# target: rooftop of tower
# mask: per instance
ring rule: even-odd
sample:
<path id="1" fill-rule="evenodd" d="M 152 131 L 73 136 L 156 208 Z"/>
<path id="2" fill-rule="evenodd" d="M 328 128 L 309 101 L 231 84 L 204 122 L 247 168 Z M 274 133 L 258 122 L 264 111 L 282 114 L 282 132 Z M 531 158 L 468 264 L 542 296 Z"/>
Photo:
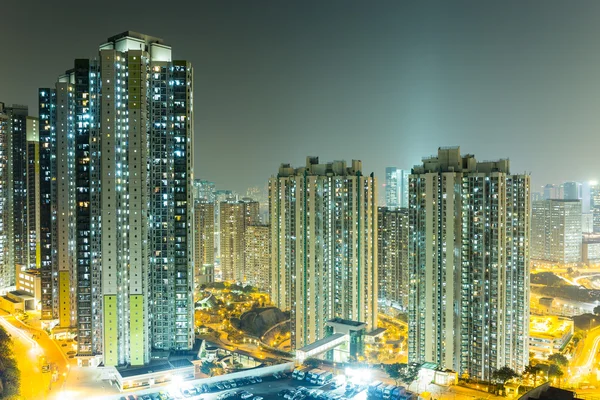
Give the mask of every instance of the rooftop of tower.
<path id="1" fill-rule="evenodd" d="M 310 176 L 362 176 L 362 161 L 358 160 L 352 160 L 351 166 L 347 166 L 346 161 L 342 160 L 324 163 L 319 163 L 319 158 L 314 156 L 309 156 L 306 160 L 306 167 L 293 168 L 288 162 L 280 165 L 278 176 L 283 177 L 308 174 Z"/>
<path id="2" fill-rule="evenodd" d="M 127 37 L 139 39 L 144 41 L 149 44 L 152 43 L 156 43 L 160 44 L 165 45 L 164 39 L 132 31 L 126 31 L 119 34 L 109 37 L 106 42 L 116 42 L 116 41 Z"/>
<path id="3" fill-rule="evenodd" d="M 422 160 L 423 165 L 417 165 L 413 168 L 412 172 L 416 174 L 422 173 L 459 172 L 479 172 L 483 173 L 500 172 L 509 174 L 509 159 L 501 159 L 493 161 L 488 161 L 478 162 L 473 154 L 467 154 L 461 157 L 459 145 L 454 147 L 439 147 L 437 156 L 424 157 Z"/>
<path id="4" fill-rule="evenodd" d="M 171 46 L 166 44 L 163 39 L 140 33 L 132 31 L 126 31 L 108 38 L 107 41 L 99 46 L 99 50 L 116 50 L 122 52 L 127 52 L 131 50 L 141 50 L 149 53 L 152 61 L 161 61 L 168 62 L 172 61 L 171 56 Z"/>

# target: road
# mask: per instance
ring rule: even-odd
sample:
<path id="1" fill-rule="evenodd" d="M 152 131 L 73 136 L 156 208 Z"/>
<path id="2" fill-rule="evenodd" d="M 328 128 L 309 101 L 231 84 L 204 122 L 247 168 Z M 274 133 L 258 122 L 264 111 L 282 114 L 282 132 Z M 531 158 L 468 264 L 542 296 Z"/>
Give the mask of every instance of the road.
<path id="1" fill-rule="evenodd" d="M 7 322 L 6 317 L 0 317 L 0 323 L 12 337 L 13 346 L 13 350 L 21 375 L 21 395 L 24 400 L 28 400 L 47 399 L 51 383 L 51 373 L 42 373 L 40 359 L 44 354 L 43 349 L 31 338 L 31 334 L 26 330 L 17 328 Z"/>
<path id="2" fill-rule="evenodd" d="M 573 280 L 577 285 L 581 285 L 582 284 L 578 281 L 581 279 L 588 279 L 594 277 L 599 276 L 600 274 L 596 273 L 597 274 L 593 274 L 581 276 L 578 277 L 573 279 Z M 590 283 L 592 287 L 591 289 L 597 289 L 599 288 L 599 284 L 595 281 L 591 280 Z"/>
<path id="3" fill-rule="evenodd" d="M 569 383 L 575 384 L 584 379 L 585 376 L 592 372 L 594 363 L 600 344 L 600 327 L 596 327 L 588 332 L 584 342 L 583 347 L 575 356 L 571 361 L 569 371 Z"/>
<path id="4" fill-rule="evenodd" d="M 21 394 L 24 400 L 42 400 L 55 398 L 65 381 L 68 371 L 67 362 L 57 345 L 51 340 L 45 332 L 29 327 L 10 315 L 0 316 L 0 323 L 13 338 L 15 354 L 21 374 Z M 56 371 L 57 381 L 51 382 L 52 373 L 42 373 L 40 357 L 45 357 L 45 362 L 51 364 Z M 31 337 L 35 336 L 35 340 Z"/>

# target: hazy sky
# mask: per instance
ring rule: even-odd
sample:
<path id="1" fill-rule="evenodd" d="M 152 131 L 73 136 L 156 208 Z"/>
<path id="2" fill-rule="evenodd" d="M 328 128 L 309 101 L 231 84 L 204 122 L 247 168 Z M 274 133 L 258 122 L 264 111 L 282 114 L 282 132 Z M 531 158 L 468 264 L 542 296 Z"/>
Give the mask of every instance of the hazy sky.
<path id="1" fill-rule="evenodd" d="M 263 185 L 283 161 L 304 165 L 306 155 L 319 155 L 322 161 L 361 159 L 366 173 L 374 171 L 382 184 L 386 165 L 409 168 L 441 146 L 460 145 L 463 153 L 474 153 L 480 160 L 510 157 L 513 172 L 531 172 L 535 186 L 551 181 L 600 179 L 600 1 L 360 1 L 180 1 L 35 1 L 22 0 L 2 3 L 0 30 L 0 102 L 27 104 L 37 116 L 37 88 L 53 85 L 57 76 L 73 65 L 73 58 L 95 57 L 98 45 L 108 37 L 128 29 L 164 38 L 173 48 L 175 58 L 193 61 L 195 82 L 195 176 L 215 181 L 218 187 L 244 191 L 248 186 Z"/>

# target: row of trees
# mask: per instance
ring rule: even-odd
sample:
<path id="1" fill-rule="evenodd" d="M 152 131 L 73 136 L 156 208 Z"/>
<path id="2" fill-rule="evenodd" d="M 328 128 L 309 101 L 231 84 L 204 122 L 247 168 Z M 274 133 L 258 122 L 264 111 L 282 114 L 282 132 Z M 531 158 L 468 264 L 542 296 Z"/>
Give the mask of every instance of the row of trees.
<path id="1" fill-rule="evenodd" d="M 557 378 L 560 380 L 564 374 L 563 369 L 568 366 L 568 361 L 566 357 L 559 353 L 549 355 L 548 360 L 549 364 L 528 365 L 523 372 L 524 376 L 528 375 L 532 377 L 534 382 L 532 386 L 536 387 L 539 372 L 545 372 L 548 378 Z M 418 374 L 418 370 L 405 364 L 397 363 L 395 364 L 389 364 L 385 365 L 385 370 L 389 377 L 395 380 L 397 385 L 401 382 L 408 385 L 416 379 Z M 492 375 L 492 383 L 503 385 L 510 380 L 521 376 L 509 367 L 505 366 L 495 371 Z"/>
<path id="2" fill-rule="evenodd" d="M 4 329 L 5 328 L 0 327 L 0 399 L 10 399 L 17 398 L 20 392 L 20 373 L 11 346 L 11 338 Z"/>
<path id="3" fill-rule="evenodd" d="M 556 353 L 549 356 L 548 359 L 549 364 L 538 364 L 534 365 L 530 363 L 523 372 L 523 376 L 530 376 L 533 380 L 533 387 L 537 386 L 538 373 L 543 372 L 550 378 L 556 378 L 560 380 L 564 374 L 563 369 L 568 366 L 568 359 L 562 354 Z M 509 380 L 519 377 L 519 374 L 510 368 L 505 366 L 496 371 L 492 375 L 492 380 L 496 383 L 503 384 Z"/>

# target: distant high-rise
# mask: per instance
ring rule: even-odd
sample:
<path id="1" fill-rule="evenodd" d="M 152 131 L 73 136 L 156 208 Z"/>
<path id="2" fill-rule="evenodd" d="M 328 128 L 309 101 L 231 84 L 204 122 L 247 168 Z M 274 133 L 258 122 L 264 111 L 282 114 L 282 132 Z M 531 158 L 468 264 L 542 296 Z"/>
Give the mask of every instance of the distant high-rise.
<path id="1" fill-rule="evenodd" d="M 270 243 L 271 239 L 270 234 L 270 230 L 268 225 L 246 225 L 245 236 L 245 262 L 246 282 L 258 288 L 262 291 L 269 293 L 271 292 L 271 279 L 270 268 L 271 256 Z"/>
<path id="2" fill-rule="evenodd" d="M 594 232 L 593 227 L 593 213 L 589 212 L 585 213 L 582 213 L 582 233 L 592 233 Z"/>
<path id="3" fill-rule="evenodd" d="M 78 356 L 102 355 L 104 366 L 149 363 L 152 350 L 189 350 L 193 344 L 193 198 L 191 181 L 193 166 L 193 90 L 192 67 L 188 61 L 172 61 L 171 48 L 160 39 L 133 32 L 126 32 L 110 38 L 100 46 L 97 59 L 75 59 L 74 67 L 59 77 L 55 87 L 40 89 L 40 114 L 42 118 L 40 166 L 41 210 L 46 214 L 41 223 L 42 240 L 43 292 L 52 287 L 52 299 L 42 298 L 43 315 L 49 315 L 48 303 L 52 303 L 52 315 L 58 318 L 61 326 L 77 328 Z M 51 268 L 50 283 L 46 278 Z"/>
<path id="4" fill-rule="evenodd" d="M 221 249 L 221 241 L 220 214 L 220 206 L 222 202 L 237 201 L 239 197 L 237 193 L 233 191 L 229 190 L 217 190 L 214 192 L 215 210 L 215 246 L 216 252 L 215 256 L 219 261 L 220 265 Z"/>
<path id="5" fill-rule="evenodd" d="M 196 202 L 202 200 L 214 203 L 216 199 L 215 193 L 216 191 L 215 183 L 206 180 L 198 179 L 194 179 L 193 184 L 194 201 Z"/>
<path id="6" fill-rule="evenodd" d="M 562 192 L 560 187 L 554 184 L 548 184 L 543 187 L 543 198 L 544 200 L 553 199 L 562 199 L 563 197 L 561 192 Z"/>
<path id="7" fill-rule="evenodd" d="M 379 207 L 378 212 L 378 228 L 377 232 L 378 248 L 378 296 L 380 300 L 393 303 L 404 307 L 408 307 L 408 240 L 409 236 L 408 217 L 408 208 L 403 208 L 391 209 L 384 207 Z"/>
<path id="8" fill-rule="evenodd" d="M 201 200 L 195 203 L 194 224 L 194 262 L 195 270 L 194 281 L 195 293 L 197 293 L 201 285 L 214 282 L 214 264 L 215 260 L 214 231 L 214 221 L 215 207 L 214 203 L 205 200 Z"/>
<path id="9" fill-rule="evenodd" d="M 461 156 L 459 148 L 439 148 L 437 156 L 424 159 L 422 165 L 415 166 L 410 177 L 409 240 L 409 362 L 432 362 L 443 368 L 449 368 L 478 379 L 489 380 L 494 371 L 506 366 L 521 372 L 528 363 L 530 196 L 530 177 L 526 175 L 510 175 L 508 160 L 477 162 L 473 155 Z"/>
<path id="10" fill-rule="evenodd" d="M 291 311 L 291 339 L 293 348 L 300 348 L 326 336 L 326 321 L 336 317 L 365 323 L 371 328 L 377 327 L 377 183 L 372 174 L 368 176 L 363 175 L 361 161 L 354 160 L 349 167 L 343 160 L 320 165 L 317 157 L 308 157 L 306 167 L 294 168 L 287 164 L 282 164 L 277 175 L 272 177 L 269 182 L 271 233 L 272 300 L 279 308 Z"/>
<path id="11" fill-rule="evenodd" d="M 593 215 L 593 228 L 594 232 L 600 232 L 600 185 L 596 182 L 591 182 L 589 188 L 590 195 L 589 200 L 589 204 L 590 210 Z"/>
<path id="12" fill-rule="evenodd" d="M 247 226 L 255 224 L 259 222 L 259 203 L 250 199 L 245 198 L 239 201 L 220 202 L 221 255 L 220 262 L 223 281 L 247 282 L 248 276 L 244 266 L 245 258 L 244 254 L 245 248 L 244 237 L 245 231 Z"/>
<path id="13" fill-rule="evenodd" d="M 568 200 L 582 200 L 582 184 L 577 182 L 566 182 L 562 184 L 563 190 L 563 199 Z"/>
<path id="14" fill-rule="evenodd" d="M 401 169 L 394 167 L 386 167 L 386 184 L 385 188 L 386 202 L 386 207 L 391 208 L 408 207 L 408 178 L 410 171 Z"/>
<path id="15" fill-rule="evenodd" d="M 0 270 L 0 290 L 20 288 L 19 279 L 24 277 L 23 272 L 29 269 L 37 269 L 40 265 L 39 192 L 39 179 L 37 175 L 37 170 L 39 166 L 38 119 L 30 116 L 26 106 L 13 105 L 12 107 L 5 107 L 4 103 L 0 103 L 0 172 L 1 184 L 0 215 L 2 219 L 1 223 L 0 244 L 0 256 L 3 261 Z"/>
<path id="16" fill-rule="evenodd" d="M 532 203 L 532 224 L 531 255 L 532 259 L 549 261 L 562 264 L 577 263 L 581 261 L 582 231 L 581 200 L 569 200 L 551 199 Z"/>

